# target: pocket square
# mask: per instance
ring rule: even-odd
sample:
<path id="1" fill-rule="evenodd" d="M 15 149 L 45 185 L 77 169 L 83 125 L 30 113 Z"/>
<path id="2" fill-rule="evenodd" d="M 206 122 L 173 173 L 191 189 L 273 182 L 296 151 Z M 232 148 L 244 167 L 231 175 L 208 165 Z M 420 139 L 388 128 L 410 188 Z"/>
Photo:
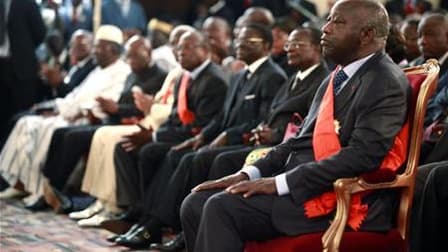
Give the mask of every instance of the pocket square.
<path id="1" fill-rule="evenodd" d="M 244 98 L 244 100 L 250 100 L 255 98 L 257 96 L 254 94 L 250 94 L 252 95 L 246 95 Z"/>

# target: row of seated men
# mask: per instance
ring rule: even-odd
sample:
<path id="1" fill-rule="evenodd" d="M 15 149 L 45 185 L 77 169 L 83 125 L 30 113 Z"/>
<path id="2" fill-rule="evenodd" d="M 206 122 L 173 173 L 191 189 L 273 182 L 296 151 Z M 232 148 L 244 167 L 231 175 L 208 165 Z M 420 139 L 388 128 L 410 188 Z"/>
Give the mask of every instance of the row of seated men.
<path id="1" fill-rule="evenodd" d="M 102 26 L 95 36 L 95 57 L 98 67 L 90 66 L 91 71 L 80 85 L 65 97 L 54 101 L 55 110 L 38 116 L 27 116 L 18 120 L 0 155 L 0 170 L 3 177 L 13 186 L 1 193 L 2 198 L 22 195 L 24 190 L 32 194 L 23 200 L 31 208 L 41 201 L 44 194 L 47 202 L 56 208 L 61 208 L 60 195 L 79 159 L 88 151 L 87 164 L 81 190 L 95 197 L 96 201 L 84 210 L 70 213 L 70 217 L 78 220 L 79 226 L 97 226 L 107 221 L 119 219 L 136 222 L 126 233 L 109 238 L 113 242 L 131 247 L 146 247 L 161 240 L 162 227 L 167 226 L 181 232 L 180 208 L 183 200 L 194 187 L 209 179 L 213 180 L 239 171 L 249 153 L 254 149 L 286 142 L 283 146 L 288 146 L 306 137 L 315 125 L 306 120 L 299 136 L 288 141 L 298 130 L 292 119 L 307 117 L 308 111 L 316 115 L 320 100 L 314 97 L 317 92 L 322 100 L 325 89 L 317 89 L 330 72 L 321 56 L 321 34 L 317 29 L 300 27 L 291 32 L 285 45 L 289 64 L 299 70 L 288 81 L 284 72 L 268 57 L 273 38 L 269 28 L 248 22 L 241 27 L 234 44 L 237 58 L 247 66 L 228 80 L 219 66 L 209 60 L 209 48 L 203 35 L 190 27 L 180 26 L 173 31 L 170 39 L 180 66 L 167 74 L 151 62 L 151 46 L 145 39 L 137 36 L 127 41 L 125 48 L 129 66 L 119 58 L 122 35 L 116 27 Z M 336 104 L 356 89 L 347 87 L 351 82 L 343 79 L 356 78 L 357 71 L 350 70 L 350 63 L 361 60 L 359 65 L 366 64 L 366 71 L 379 71 L 370 66 L 375 63 L 388 66 L 382 75 L 401 83 L 403 78 L 396 80 L 387 71 L 399 73 L 398 67 L 382 53 L 384 43 L 374 46 L 371 40 L 365 56 L 347 60 L 345 55 L 358 46 L 341 48 L 340 54 L 328 45 L 333 33 L 332 18 L 323 29 L 327 56 L 335 62 L 343 65 L 346 74 L 336 75 L 333 85 L 342 77 L 341 86 L 335 88 Z M 440 83 L 446 79 L 446 46 L 432 51 L 426 29 L 438 28 L 448 30 L 444 16 L 434 15 L 425 18 L 419 27 L 424 58 L 439 58 L 442 66 Z M 72 44 L 74 55 L 81 54 L 78 67 L 87 67 L 91 36 L 84 31 L 73 35 Z M 443 113 L 443 95 L 447 88 L 440 84 L 437 96 L 432 101 L 433 112 L 428 125 L 439 120 Z M 332 10 L 339 15 L 345 14 L 350 5 L 367 12 L 365 6 L 344 1 Z M 401 105 L 393 108 L 396 113 L 389 121 L 395 121 L 395 128 L 400 127 L 405 104 L 401 99 Z M 193 224 L 183 225 L 189 232 L 187 238 L 189 250 L 194 251 Z M 136 125 L 120 126 L 84 125 L 100 122 L 110 124 L 134 123 L 144 116 Z M 208 243 L 201 243 L 197 251 L 219 251 Z M 273 153 L 266 159 L 270 164 L 283 165 L 284 161 L 276 160 Z M 336 131 L 341 135 L 351 127 L 341 124 Z M 171 245 L 176 248 L 183 239 L 180 234 Z M 378 4 L 369 3 L 371 8 L 380 8 Z M 211 222 L 200 224 L 205 229 Z M 297 164 L 306 160 L 292 160 Z M 262 160 L 255 165 L 264 166 Z M 342 42 L 347 42 L 348 37 L 343 37 Z M 376 34 L 383 39 L 385 34 Z M 221 250 L 227 247 L 220 244 Z"/>

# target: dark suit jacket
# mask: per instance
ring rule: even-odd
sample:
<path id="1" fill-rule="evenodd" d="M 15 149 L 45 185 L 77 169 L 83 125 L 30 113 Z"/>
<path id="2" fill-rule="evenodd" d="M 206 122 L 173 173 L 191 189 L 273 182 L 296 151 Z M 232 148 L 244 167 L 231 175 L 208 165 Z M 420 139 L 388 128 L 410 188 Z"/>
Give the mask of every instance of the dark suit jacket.
<path id="1" fill-rule="evenodd" d="M 180 79 L 174 88 L 174 97 L 175 97 L 171 113 L 168 119 L 156 132 L 156 141 L 161 142 L 181 142 L 195 135 L 195 129 L 200 129 L 207 125 L 222 108 L 227 90 L 227 85 L 225 75 L 221 68 L 214 63 L 210 63 L 190 84 L 187 90 L 188 107 L 195 115 L 195 120 L 190 124 L 186 125 L 182 125 L 177 113 L 178 93 L 179 91 Z"/>
<path id="2" fill-rule="evenodd" d="M 277 146 L 263 159 L 257 161 L 254 165 L 259 168 L 262 176 L 271 176 L 276 173 L 286 172 L 286 179 L 290 191 L 290 195 L 275 197 L 273 204 L 273 224 L 282 232 L 293 235 L 310 232 L 321 231 L 329 225 L 330 216 L 298 221 L 292 221 L 303 217 L 303 204 L 306 200 L 332 190 L 332 183 L 339 178 L 353 177 L 365 173 L 377 170 L 392 144 L 395 136 L 401 128 L 406 117 L 407 105 L 410 90 L 407 79 L 401 69 L 384 53 L 378 52 L 363 65 L 348 82 L 335 99 L 335 117 L 341 124 L 339 137 L 342 148 L 338 153 L 317 163 L 314 159 L 312 144 L 312 135 L 320 103 L 329 81 L 327 77 L 318 90 L 311 106 L 310 111 L 298 136 L 290 139 L 285 143 Z M 367 218 L 361 226 L 361 230 L 386 230 L 391 228 L 394 196 L 391 192 L 384 193 L 380 192 L 369 195 L 366 203 L 370 205 Z"/>
<path id="3" fill-rule="evenodd" d="M 295 80 L 296 74 L 292 75 L 288 83 L 279 90 L 272 103 L 271 110 L 268 122 L 269 127 L 273 129 L 273 144 L 279 144 L 283 138 L 287 124 L 291 121 L 291 118 L 294 113 L 299 113 L 304 119 L 307 115 L 316 91 L 324 79 L 328 76 L 329 72 L 326 63 L 322 61 L 319 66 L 315 69 L 292 90 L 291 87 Z"/>
<path id="4" fill-rule="evenodd" d="M 144 93 L 154 95 L 162 86 L 163 82 L 166 77 L 167 73 L 155 64 L 153 66 L 146 70 L 142 73 L 138 75 L 134 73 L 130 73 L 127 77 L 124 88 L 118 101 L 118 113 L 110 116 L 109 120 L 114 123 L 119 123 L 122 118 L 134 116 L 143 116 L 142 112 L 135 107 L 132 91 L 132 87 L 137 86 L 141 88 Z"/>
<path id="5" fill-rule="evenodd" d="M 424 125 L 429 126 L 439 115 L 443 111 L 440 111 L 443 106 L 441 102 L 436 102 L 435 99 L 438 96 L 442 97 L 444 96 L 443 92 L 447 92 L 442 90 L 448 88 L 448 59 L 443 62 L 443 65 L 439 65 L 440 69 L 439 74 L 439 78 L 437 88 L 431 99 L 429 100 L 427 110 L 426 112 Z M 421 56 L 415 60 L 415 65 L 424 64 L 426 60 Z"/>
<path id="6" fill-rule="evenodd" d="M 269 112 L 272 100 L 277 92 L 282 86 L 286 80 L 286 76 L 283 70 L 269 58 L 264 63 L 260 65 L 248 80 L 244 81 L 245 75 L 245 70 L 241 71 L 232 78 L 228 94 L 222 112 L 209 124 L 205 128 L 202 132 L 206 141 L 212 141 L 220 132 L 227 131 L 228 145 L 233 145 L 243 143 L 243 134 L 248 133 L 261 122 L 267 120 L 267 116 Z"/>
<path id="7" fill-rule="evenodd" d="M 37 79 L 38 71 L 38 64 L 35 54 L 35 50 L 40 43 L 42 43 L 46 33 L 46 29 L 44 24 L 38 7 L 34 1 L 30 0 L 12 0 L 11 3 L 8 18 L 8 32 L 10 44 L 11 59 L 15 75 L 20 79 Z"/>
<path id="8" fill-rule="evenodd" d="M 73 89 L 79 85 L 96 66 L 96 64 L 93 59 L 94 58 L 91 58 L 80 68 L 75 71 L 70 78 L 67 83 L 63 82 L 57 89 L 57 96 L 59 97 L 63 97 L 73 90 Z"/>

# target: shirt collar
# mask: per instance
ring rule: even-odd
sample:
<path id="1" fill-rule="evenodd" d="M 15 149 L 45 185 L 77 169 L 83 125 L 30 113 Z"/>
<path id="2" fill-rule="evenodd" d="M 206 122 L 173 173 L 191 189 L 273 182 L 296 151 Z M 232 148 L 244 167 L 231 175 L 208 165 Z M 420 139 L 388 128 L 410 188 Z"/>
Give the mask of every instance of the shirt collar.
<path id="1" fill-rule="evenodd" d="M 255 61 L 251 64 L 248 66 L 246 66 L 246 70 L 250 71 L 249 72 L 249 77 L 268 59 L 268 56 L 264 56 L 266 57 L 263 57 Z"/>
<path id="2" fill-rule="evenodd" d="M 373 53 L 365 57 L 355 61 L 344 67 L 342 69 L 347 75 L 348 77 L 346 81 L 347 82 L 359 69 L 364 63 L 372 57 L 375 53 Z"/>
<path id="3" fill-rule="evenodd" d="M 440 58 L 438 61 L 439 61 L 439 65 L 443 65 L 443 63 L 447 60 L 448 56 L 448 51 L 441 57 Z"/>
<path id="4" fill-rule="evenodd" d="M 91 56 L 89 56 L 87 57 L 82 60 L 77 62 L 76 65 L 78 68 L 82 68 L 83 66 L 87 64 L 87 63 L 91 58 Z"/>
<path id="5" fill-rule="evenodd" d="M 296 76 L 296 78 L 299 78 L 301 80 L 305 79 L 311 72 L 319 66 L 319 62 L 318 64 L 313 65 L 305 70 L 303 71 L 299 71 Z"/>
<path id="6" fill-rule="evenodd" d="M 194 69 L 190 72 L 190 76 L 192 80 L 196 79 L 203 70 L 211 63 L 210 59 L 208 59 L 205 61 L 200 65 Z"/>

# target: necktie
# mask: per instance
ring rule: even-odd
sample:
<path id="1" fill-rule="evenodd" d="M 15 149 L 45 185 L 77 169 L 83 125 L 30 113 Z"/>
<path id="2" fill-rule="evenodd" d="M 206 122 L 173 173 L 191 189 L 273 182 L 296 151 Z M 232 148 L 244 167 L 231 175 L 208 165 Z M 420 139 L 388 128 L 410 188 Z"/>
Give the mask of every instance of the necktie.
<path id="1" fill-rule="evenodd" d="M 4 0 L 0 0 L 0 45 L 3 45 L 4 41 L 5 43 L 6 30 L 6 26 L 5 11 L 5 7 Z"/>
<path id="2" fill-rule="evenodd" d="M 178 115 L 183 125 L 185 125 L 189 124 L 194 121 L 195 117 L 194 113 L 188 109 L 187 89 L 189 85 L 191 80 L 189 72 L 186 71 L 183 75 L 181 81 L 179 88 L 177 109 Z"/>
<path id="3" fill-rule="evenodd" d="M 237 88 L 237 91 L 240 92 L 243 88 L 245 84 L 250 77 L 251 74 L 249 70 L 247 69 L 245 69 L 241 78 L 239 81 Z"/>
<path id="4" fill-rule="evenodd" d="M 337 95 L 341 89 L 342 88 L 342 84 L 348 77 L 346 73 L 341 69 L 336 74 L 334 78 L 333 86 L 334 90 L 334 94 Z"/>
<path id="5" fill-rule="evenodd" d="M 73 24 L 77 24 L 78 20 L 78 14 L 77 7 L 73 6 L 72 9 L 72 22 Z"/>
<path id="6" fill-rule="evenodd" d="M 295 89 L 300 83 L 302 81 L 298 75 L 295 77 L 293 84 L 292 82 L 292 84 L 290 89 L 291 91 Z"/>

